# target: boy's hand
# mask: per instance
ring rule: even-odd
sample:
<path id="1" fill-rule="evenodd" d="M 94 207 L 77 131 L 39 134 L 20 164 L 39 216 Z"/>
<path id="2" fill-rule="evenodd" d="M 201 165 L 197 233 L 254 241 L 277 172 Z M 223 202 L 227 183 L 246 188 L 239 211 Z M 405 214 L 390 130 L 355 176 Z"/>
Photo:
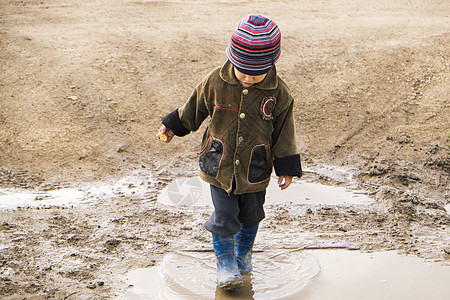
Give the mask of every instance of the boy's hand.
<path id="1" fill-rule="evenodd" d="M 167 128 L 163 125 L 162 125 L 159 130 L 157 135 L 156 136 L 157 138 L 166 143 L 169 143 L 172 139 L 174 136 L 174 135 L 173 131 Z"/>
<path id="2" fill-rule="evenodd" d="M 282 191 L 288 188 L 292 182 L 293 178 L 293 176 L 279 176 L 278 180 L 278 184 Z"/>

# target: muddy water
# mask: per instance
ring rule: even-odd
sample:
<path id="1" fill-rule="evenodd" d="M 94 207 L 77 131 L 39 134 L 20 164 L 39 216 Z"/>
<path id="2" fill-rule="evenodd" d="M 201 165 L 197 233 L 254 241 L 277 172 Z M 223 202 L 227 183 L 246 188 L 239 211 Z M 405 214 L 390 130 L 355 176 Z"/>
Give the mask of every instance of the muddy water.
<path id="1" fill-rule="evenodd" d="M 254 271 L 252 276 L 244 276 L 244 287 L 238 291 L 231 293 L 222 291 L 216 287 L 216 275 L 215 258 L 213 253 L 197 253 L 191 254 L 173 253 L 166 256 L 159 267 L 147 269 L 140 269 L 132 271 L 128 276 L 130 283 L 134 286 L 122 299 L 234 299 L 252 299 L 256 297 L 263 299 L 279 299 L 297 293 L 312 279 L 320 273 L 320 268 L 316 260 L 312 255 L 305 253 L 284 253 L 276 255 L 254 255 Z"/>
<path id="2" fill-rule="evenodd" d="M 450 275 L 450 266 L 435 262 L 426 262 L 419 258 L 411 256 L 401 256 L 392 251 L 387 252 L 367 253 L 351 252 L 340 250 L 335 252 L 325 251 L 317 251 L 313 253 L 322 267 L 322 273 L 309 285 L 302 290 L 301 299 L 309 300 L 316 299 L 348 299 L 351 294 L 353 299 L 450 299 L 450 286 L 448 282 Z"/>
<path id="3" fill-rule="evenodd" d="M 348 190 L 346 187 L 328 186 L 317 183 L 297 182 L 292 183 L 288 189 L 281 191 L 277 184 L 276 178 L 272 178 L 267 190 L 266 199 L 266 204 L 279 204 L 291 201 L 300 204 L 318 204 L 339 205 L 369 204 L 373 201 L 361 191 Z M 188 205 L 211 205 L 209 185 L 204 182 L 198 177 L 190 178 L 178 178 L 174 180 L 164 189 L 159 197 L 158 201 L 167 205 L 177 205 L 181 204 Z"/>
<path id="4" fill-rule="evenodd" d="M 0 209 L 14 209 L 18 207 L 49 206 L 72 206 L 84 203 L 94 202 L 101 198 L 110 197 L 119 195 L 143 201 L 153 201 L 155 188 L 159 180 L 147 174 L 138 174 L 131 175 L 110 183 L 93 183 L 77 187 L 48 189 L 41 191 L 34 191 L 15 189 L 0 189 Z M 278 204 L 290 201 L 301 204 L 328 204 L 333 205 L 342 204 L 347 205 L 371 203 L 371 199 L 362 192 L 348 189 L 344 187 L 328 186 L 317 183 L 310 183 L 302 181 L 294 182 L 287 190 L 281 191 L 273 177 L 267 190 L 266 204 Z M 207 206 L 211 205 L 209 185 L 204 182 L 198 177 L 183 177 L 173 179 L 157 198 L 159 202 L 168 205 L 196 205 Z M 334 176 L 342 176 L 337 170 L 332 170 Z"/>
<path id="5" fill-rule="evenodd" d="M 266 252 L 254 254 L 254 275 L 244 277 L 245 286 L 234 294 L 224 292 L 216 288 L 214 258 L 212 253 L 182 254 L 169 254 L 158 267 L 134 270 L 128 273 L 127 277 L 131 287 L 128 292 L 117 300 L 133 299 L 137 300 L 150 299 L 274 299 L 292 300 L 297 299 L 323 299 L 348 300 L 350 295 L 352 299 L 450 299 L 450 286 L 447 281 L 450 276 L 450 267 L 438 263 L 424 262 L 420 258 L 400 256 L 394 252 L 364 253 L 343 250 L 317 250 L 284 254 L 274 256 Z"/>
<path id="6" fill-rule="evenodd" d="M 13 209 L 19 207 L 23 207 L 47 205 L 51 206 L 74 205 L 81 203 L 85 198 L 85 194 L 80 190 L 72 188 L 67 188 L 63 189 L 60 189 L 43 192 L 33 192 L 18 190 L 0 190 L 0 209 Z"/>
<path id="7" fill-rule="evenodd" d="M 94 202 L 101 198 L 106 198 L 120 195 L 132 199 L 138 199 L 144 202 L 153 200 L 153 193 L 155 189 L 155 181 L 150 175 L 141 173 L 128 176 L 112 182 L 102 182 L 86 184 L 75 188 L 74 187 L 62 188 L 56 187 L 49 189 L 35 191 L 16 189 L 0 189 L 0 209 L 15 209 L 19 207 L 54 206 L 74 206 L 80 204 Z"/>

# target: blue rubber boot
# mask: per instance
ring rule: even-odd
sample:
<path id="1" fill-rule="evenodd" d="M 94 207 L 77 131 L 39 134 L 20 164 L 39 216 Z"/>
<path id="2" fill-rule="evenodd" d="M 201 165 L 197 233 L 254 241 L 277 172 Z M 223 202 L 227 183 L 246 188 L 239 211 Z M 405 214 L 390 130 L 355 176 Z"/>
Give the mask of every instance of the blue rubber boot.
<path id="1" fill-rule="evenodd" d="M 219 236 L 213 234 L 213 245 L 215 253 L 216 258 L 217 272 L 217 276 L 219 287 L 225 290 L 233 290 L 239 288 L 243 286 L 243 280 L 238 268 L 236 255 L 235 250 L 235 236 Z"/>
<path id="2" fill-rule="evenodd" d="M 238 268 L 241 274 L 245 275 L 249 274 L 252 270 L 252 264 L 251 260 L 252 256 L 252 250 L 254 242 L 257 233 L 259 222 L 254 224 L 242 224 L 242 228 L 240 230 L 236 235 L 236 249 Z"/>

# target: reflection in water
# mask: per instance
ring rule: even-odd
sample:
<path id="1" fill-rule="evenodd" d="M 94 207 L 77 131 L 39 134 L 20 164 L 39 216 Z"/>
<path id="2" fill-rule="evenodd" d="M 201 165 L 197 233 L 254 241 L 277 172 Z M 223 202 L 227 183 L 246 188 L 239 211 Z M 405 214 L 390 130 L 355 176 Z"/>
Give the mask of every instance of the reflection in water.
<path id="1" fill-rule="evenodd" d="M 256 298 L 252 297 L 255 295 L 251 275 L 245 275 L 243 276 L 244 286 L 238 290 L 232 291 L 226 291 L 222 289 L 220 289 L 217 285 L 215 295 L 215 300 L 252 300 Z"/>
<path id="2" fill-rule="evenodd" d="M 350 190 L 344 187 L 323 185 L 319 183 L 297 182 L 293 182 L 288 189 L 281 191 L 277 183 L 276 178 L 272 178 L 267 189 L 265 205 L 280 204 L 288 202 L 292 202 L 298 204 L 316 204 L 339 205 L 353 205 L 357 204 L 366 205 L 371 204 L 372 200 L 362 191 L 357 192 L 354 190 Z M 180 177 L 174 179 L 161 193 L 158 198 L 159 202 L 166 205 L 182 205 L 211 206 L 210 193 L 210 186 L 198 177 L 194 177 L 188 178 L 184 177 Z"/>

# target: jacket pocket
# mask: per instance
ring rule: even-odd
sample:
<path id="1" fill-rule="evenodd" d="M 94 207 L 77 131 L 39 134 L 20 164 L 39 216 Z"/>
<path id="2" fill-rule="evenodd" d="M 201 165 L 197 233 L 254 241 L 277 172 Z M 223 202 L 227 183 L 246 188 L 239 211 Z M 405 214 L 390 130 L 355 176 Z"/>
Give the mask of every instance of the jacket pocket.
<path id="1" fill-rule="evenodd" d="M 270 176 L 272 171 L 272 165 L 269 161 L 269 148 L 268 144 L 261 144 L 253 147 L 251 154 L 248 170 L 248 181 L 253 184 L 260 183 L 267 180 Z"/>
<path id="2" fill-rule="evenodd" d="M 200 155 L 199 162 L 199 166 L 202 171 L 208 175 L 215 177 L 217 177 L 219 173 L 223 157 L 223 153 L 224 149 L 223 143 L 220 139 L 210 136 L 206 145 L 206 146 Z"/>

